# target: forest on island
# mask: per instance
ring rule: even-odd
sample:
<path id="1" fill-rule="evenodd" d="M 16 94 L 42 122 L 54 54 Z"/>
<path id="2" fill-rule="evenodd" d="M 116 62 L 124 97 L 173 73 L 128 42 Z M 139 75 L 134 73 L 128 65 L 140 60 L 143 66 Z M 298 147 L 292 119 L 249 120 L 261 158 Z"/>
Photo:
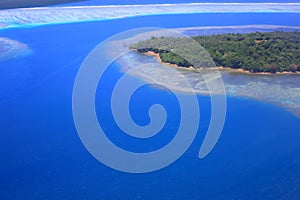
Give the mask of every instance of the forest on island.
<path id="1" fill-rule="evenodd" d="M 192 66 L 196 68 L 203 67 L 208 67 L 219 66 L 237 69 L 243 69 L 254 73 L 257 72 L 267 72 L 271 73 L 282 72 L 293 72 L 300 71 L 300 32 L 296 31 L 290 32 L 273 31 L 275 32 L 257 32 L 242 34 L 234 34 L 230 33 L 226 34 L 197 36 L 193 37 L 192 36 L 193 42 L 191 42 L 191 38 L 180 37 L 152 37 L 147 40 L 140 41 L 130 46 L 130 48 L 142 53 L 148 52 L 149 51 L 159 53 L 162 62 L 173 64 L 183 67 L 188 67 Z M 195 41 L 202 46 L 196 45 L 194 41 Z"/>

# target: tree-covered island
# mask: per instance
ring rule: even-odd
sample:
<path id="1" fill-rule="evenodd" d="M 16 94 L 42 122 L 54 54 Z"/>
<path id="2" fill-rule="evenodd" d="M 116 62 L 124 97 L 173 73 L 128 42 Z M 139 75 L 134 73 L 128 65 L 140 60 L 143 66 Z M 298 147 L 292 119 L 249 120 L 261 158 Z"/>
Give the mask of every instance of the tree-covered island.
<path id="1" fill-rule="evenodd" d="M 211 67 L 212 65 L 209 60 L 213 60 L 217 67 L 221 67 L 237 69 L 242 69 L 253 73 L 260 72 L 274 73 L 279 72 L 300 72 L 300 32 L 296 31 L 292 32 L 284 32 L 276 31 L 274 32 L 256 32 L 244 34 L 227 34 L 196 36 L 191 38 L 197 42 L 210 54 L 211 58 L 207 56 L 208 54 L 199 55 L 193 51 L 193 45 L 187 44 L 188 38 L 162 37 L 151 37 L 151 39 L 140 41 L 130 46 L 130 48 L 140 53 L 153 52 L 158 54 L 162 62 L 176 65 L 182 67 Z M 182 58 L 181 56 L 183 51 L 188 58 L 189 59 Z"/>

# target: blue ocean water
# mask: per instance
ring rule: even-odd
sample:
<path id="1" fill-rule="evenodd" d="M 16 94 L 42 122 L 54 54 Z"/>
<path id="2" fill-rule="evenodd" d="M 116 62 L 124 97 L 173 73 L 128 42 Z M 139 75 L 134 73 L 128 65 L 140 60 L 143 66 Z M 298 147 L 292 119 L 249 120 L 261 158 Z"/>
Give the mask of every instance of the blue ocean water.
<path id="1" fill-rule="evenodd" d="M 86 0 L 88 1 L 78 2 L 65 4 L 61 4 L 58 6 L 65 5 L 67 6 L 72 5 L 76 6 L 79 5 L 128 5 L 147 4 L 165 4 L 174 3 L 172 4 L 179 3 L 208 3 L 206 2 L 213 3 L 234 2 L 241 3 L 239 2 L 248 3 L 275 3 L 273 2 L 280 3 L 285 3 L 288 1 L 282 0 L 248 0 L 244 1 L 236 0 L 225 0 L 227 1 L 221 0 L 173 0 L 172 2 L 165 0 L 108 0 L 104 1 L 100 0 Z M 288 2 L 294 3 L 299 2 L 299 0 L 289 0 Z"/>
<path id="2" fill-rule="evenodd" d="M 7 199 L 212 199 L 300 199 L 300 119 L 283 109 L 270 104 L 247 99 L 228 97 L 228 108 L 225 126 L 221 138 L 212 152 L 204 159 L 198 159 L 198 152 L 209 123 L 210 111 L 210 101 L 208 97 L 199 96 L 201 111 L 200 129 L 194 142 L 187 152 L 177 161 L 163 170 L 147 174 L 128 174 L 116 171 L 103 165 L 92 157 L 83 146 L 78 136 L 74 125 L 72 113 L 72 91 L 76 73 L 87 54 L 99 43 L 112 35 L 128 29 L 149 26 L 172 28 L 195 26 L 257 24 L 300 25 L 299 15 L 295 14 L 213 14 L 154 16 L 140 17 L 116 20 L 73 24 L 44 26 L 32 28 L 12 29 L 0 32 L 0 36 L 20 41 L 29 45 L 34 52 L 28 57 L 9 60 L 0 62 L 0 110 L 1 116 L 0 131 L 0 156 L 1 160 L 0 171 L 0 199 Z M 113 64 L 103 80 L 105 87 L 99 87 L 96 100 L 96 107 L 100 123 L 111 133 L 110 137 L 115 143 L 128 150 L 142 152 L 158 149 L 169 141 L 173 136 L 171 130 L 178 128 L 178 105 L 170 93 L 150 87 L 141 88 L 133 98 L 132 114 L 137 123 L 143 125 L 148 123 L 149 119 L 145 114 L 152 103 L 162 103 L 170 113 L 167 123 L 166 135 L 158 135 L 146 141 L 134 140 L 121 134 L 119 129 L 115 126 L 108 107 L 109 99 L 102 99 L 103 96 L 109 97 L 114 83 L 122 74 L 117 65 Z"/>

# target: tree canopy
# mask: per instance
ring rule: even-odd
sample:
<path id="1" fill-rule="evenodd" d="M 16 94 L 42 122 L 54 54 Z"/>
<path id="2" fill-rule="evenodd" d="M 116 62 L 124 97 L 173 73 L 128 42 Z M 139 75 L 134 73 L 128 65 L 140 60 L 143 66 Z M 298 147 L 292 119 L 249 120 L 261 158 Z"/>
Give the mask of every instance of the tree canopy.
<path id="1" fill-rule="evenodd" d="M 288 71 L 289 72 L 293 72 L 300 71 L 300 34 L 298 31 L 290 32 L 285 32 L 276 31 L 272 32 L 256 32 L 244 34 L 226 34 L 199 36 L 191 37 L 202 46 L 200 49 L 192 42 L 190 42 L 191 38 L 159 37 L 151 37 L 151 39 L 140 41 L 137 43 L 132 45 L 131 48 L 143 53 L 143 52 L 152 51 L 159 54 L 162 61 L 168 63 L 175 64 L 182 67 L 187 67 L 191 66 L 196 67 L 210 67 L 214 66 L 213 61 L 217 67 L 218 66 L 240 69 L 239 68 L 252 72 L 268 72 L 272 73 Z"/>

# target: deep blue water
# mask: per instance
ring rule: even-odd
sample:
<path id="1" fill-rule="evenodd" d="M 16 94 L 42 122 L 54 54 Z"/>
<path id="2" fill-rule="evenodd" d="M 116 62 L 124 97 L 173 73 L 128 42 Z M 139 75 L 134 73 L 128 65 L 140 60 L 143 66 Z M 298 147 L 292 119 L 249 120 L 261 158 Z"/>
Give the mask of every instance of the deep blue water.
<path id="1" fill-rule="evenodd" d="M 147 174 L 127 174 L 113 170 L 103 165 L 92 157 L 81 143 L 75 128 L 72 115 L 72 90 L 76 74 L 85 56 L 99 43 L 112 35 L 128 29 L 148 26 L 165 27 L 182 27 L 193 26 L 259 24 L 300 25 L 299 14 L 204 14 L 194 15 L 151 16 L 107 21 L 61 25 L 55 25 L 24 29 L 13 29 L 0 32 L 0 37 L 6 37 L 26 43 L 34 50 L 29 57 L 0 62 L 0 110 L 1 116 L 0 131 L 0 199 L 176 199 L 300 199 L 300 119 L 281 108 L 265 103 L 239 98 L 228 98 L 226 123 L 221 138 L 212 152 L 204 159 L 198 159 L 197 155 L 209 122 L 210 112 L 210 101 L 208 97 L 198 96 L 201 108 L 200 129 L 194 142 L 187 152 L 177 161 L 163 170 Z M 125 149 L 138 152 L 143 152 L 159 148 L 168 142 L 173 136 L 169 130 L 177 129 L 178 115 L 178 105 L 171 94 L 149 87 L 142 88 L 133 96 L 131 111 L 134 119 L 141 125 L 149 123 L 149 119 L 145 114 L 149 106 L 154 103 L 161 103 L 166 105 L 171 117 L 167 122 L 166 135 L 158 135 L 146 141 L 134 140 L 123 135 L 115 125 L 108 107 L 109 99 L 100 99 L 104 96 L 109 97 L 113 84 L 122 74 L 114 64 L 104 78 L 104 88 L 99 87 L 96 100 L 96 107 L 100 122 L 111 134 L 110 139 Z"/>
<path id="2" fill-rule="evenodd" d="M 205 2 L 213 3 L 218 2 L 216 3 L 231 2 L 236 2 L 241 3 L 239 2 L 250 3 L 272 3 L 277 2 L 282 3 L 291 2 L 299 2 L 299 0 L 291 0 L 287 1 L 283 0 L 248 0 L 244 1 L 236 0 L 225 0 L 227 1 L 221 0 L 174 0 L 171 2 L 167 0 L 104 0 L 86 0 L 88 1 L 79 2 L 64 4 L 65 5 L 127 5 L 146 4 L 158 4 L 167 3 L 165 4 L 174 3 L 203 3 L 201 2 L 207 3 Z"/>

